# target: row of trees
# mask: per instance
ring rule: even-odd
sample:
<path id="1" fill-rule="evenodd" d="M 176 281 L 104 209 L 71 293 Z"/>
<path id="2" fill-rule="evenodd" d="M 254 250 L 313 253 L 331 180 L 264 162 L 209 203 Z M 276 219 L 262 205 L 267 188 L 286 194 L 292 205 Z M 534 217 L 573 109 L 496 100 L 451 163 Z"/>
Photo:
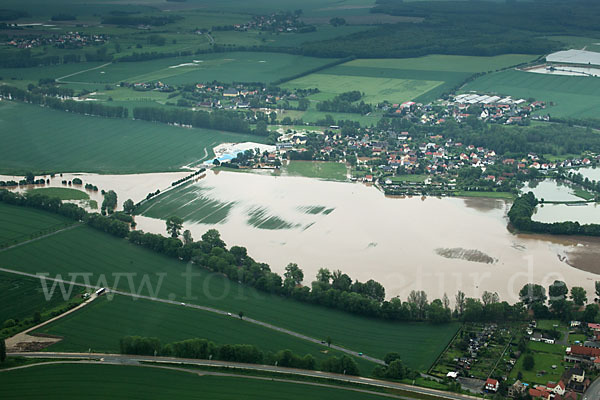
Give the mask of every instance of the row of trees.
<path id="1" fill-rule="evenodd" d="M 266 130 L 266 123 L 262 126 L 257 125 L 253 131 L 244 113 L 220 110 L 216 110 L 212 112 L 177 109 L 169 109 L 153 107 L 136 107 L 133 111 L 134 118 L 149 121 L 185 125 L 202 128 L 208 128 L 235 132 L 254 133 L 260 135 L 265 135 L 269 133 Z"/>
<path id="2" fill-rule="evenodd" d="M 183 232 L 183 242 L 180 238 L 183 222 L 179 217 L 168 218 L 167 227 L 170 237 L 139 231 L 130 231 L 130 216 L 116 217 L 104 217 L 96 213 L 89 214 L 74 204 L 64 204 L 58 199 L 40 195 L 24 196 L 0 189 L 0 200 L 12 204 L 34 207 L 64 215 L 72 219 L 84 221 L 93 227 L 119 237 L 128 237 L 130 242 L 163 254 L 186 261 L 192 261 L 195 265 L 225 275 L 230 279 L 269 293 L 281 295 L 300 301 L 321 305 L 368 317 L 397 320 L 428 321 L 434 323 L 444 323 L 454 319 L 464 321 L 489 321 L 522 320 L 527 317 L 526 306 L 538 313 L 561 313 L 572 308 L 569 303 L 553 302 L 550 309 L 544 308 L 545 292 L 530 283 L 521 290 L 521 301 L 512 305 L 505 301 L 501 302 L 497 294 L 485 292 L 480 299 L 467 297 L 460 290 L 455 297 L 455 309 L 451 310 L 448 295 L 430 302 L 425 291 L 412 291 L 405 302 L 398 297 L 385 301 L 385 290 L 381 284 L 373 280 L 362 283 L 354 280 L 339 270 L 332 272 L 324 268 L 320 269 L 310 288 L 302 285 L 304 273 L 296 264 L 290 263 L 286 268 L 283 277 L 271 271 L 268 264 L 257 262 L 248 255 L 246 248 L 239 246 L 227 248 L 218 231 L 213 229 L 208 231 L 196 242 L 189 231 Z M 573 288 L 571 295 L 575 306 L 586 302 L 586 295 L 582 288 Z M 582 320 L 593 321 L 598 308 L 591 304 L 581 316 Z M 553 288 L 552 296 L 556 295 Z"/>
<path id="3" fill-rule="evenodd" d="M 331 100 L 320 101 L 316 106 L 318 111 L 329 112 L 357 113 L 362 114 L 367 114 L 373 111 L 372 106 L 361 101 L 359 103 L 355 103 L 363 97 L 360 91 L 352 91 L 350 92 L 346 92 L 336 96 Z"/>
<path id="4" fill-rule="evenodd" d="M 83 101 L 63 100 L 57 97 L 45 95 L 40 93 L 35 93 L 9 86 L 0 86 L 0 97 L 8 98 L 33 104 L 36 104 L 58 110 L 88 115 L 93 115 L 105 117 L 124 118 L 128 117 L 128 108 L 121 106 L 109 106 L 96 102 Z"/>
<path id="5" fill-rule="evenodd" d="M 120 350 L 122 354 L 155 355 L 183 358 L 207 359 L 257 364 L 267 364 L 293 368 L 313 370 L 318 367 L 315 358 L 310 354 L 301 357 L 290 350 L 281 350 L 275 353 L 269 352 L 265 353 L 255 346 L 246 344 L 233 344 L 218 345 L 211 341 L 196 338 L 167 344 L 162 346 L 158 338 L 134 336 L 128 336 L 120 339 Z M 346 355 L 341 357 L 331 357 L 323 361 L 320 366 L 321 370 L 329 372 L 344 373 L 350 375 L 360 375 L 356 361 Z"/>
<path id="6" fill-rule="evenodd" d="M 569 221 L 550 223 L 539 222 L 531 220 L 539 200 L 530 192 L 517 198 L 513 203 L 508 213 L 510 223 L 516 228 L 520 230 L 530 232 L 551 234 L 560 235 L 573 235 L 600 236 L 600 224 L 586 224 L 582 225 L 578 222 Z"/>

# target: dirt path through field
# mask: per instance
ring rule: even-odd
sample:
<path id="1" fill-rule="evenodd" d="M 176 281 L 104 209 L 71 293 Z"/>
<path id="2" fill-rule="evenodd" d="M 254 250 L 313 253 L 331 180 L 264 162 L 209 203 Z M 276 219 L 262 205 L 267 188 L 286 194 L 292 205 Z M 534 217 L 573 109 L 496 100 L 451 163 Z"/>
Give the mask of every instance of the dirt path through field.
<path id="1" fill-rule="evenodd" d="M 94 292 L 88 300 L 68 311 L 26 330 L 6 339 L 6 344 L 7 352 L 38 351 L 52 344 L 59 342 L 63 338 L 50 336 L 35 336 L 28 334 L 42 327 L 55 321 L 84 307 L 98 297 Z"/>

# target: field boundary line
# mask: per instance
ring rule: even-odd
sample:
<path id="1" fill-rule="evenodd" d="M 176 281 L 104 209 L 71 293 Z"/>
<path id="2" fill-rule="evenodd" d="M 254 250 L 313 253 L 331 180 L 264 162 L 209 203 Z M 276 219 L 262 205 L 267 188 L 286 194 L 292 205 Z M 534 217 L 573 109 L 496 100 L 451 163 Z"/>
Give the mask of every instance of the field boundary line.
<path id="1" fill-rule="evenodd" d="M 54 80 L 58 83 L 73 83 L 93 84 L 93 82 L 71 82 L 65 81 L 63 82 L 62 79 L 68 78 L 76 75 L 84 73 L 90 71 L 102 68 L 112 64 L 112 62 L 109 62 L 102 65 L 95 67 L 87 69 L 70 74 L 57 78 Z"/>
<path id="2" fill-rule="evenodd" d="M 380 365 L 386 365 L 383 360 L 373 357 L 333 344 L 326 346 L 323 341 L 288 329 L 279 327 L 269 323 L 246 317 L 241 320 L 301 339 L 348 354 L 355 357 L 364 359 Z M 233 317 L 234 313 L 210 307 L 187 303 L 182 303 L 178 301 L 121 291 L 111 288 L 107 288 L 109 293 L 112 295 L 116 294 L 133 298 L 134 299 L 142 299 L 167 304 L 186 307 L 209 312 L 229 317 Z M 1 272 L 11 273 L 38 279 L 42 279 L 59 283 L 91 289 L 99 289 L 99 287 L 89 284 L 75 282 L 74 280 L 68 280 L 37 275 L 31 273 L 14 270 L 4 268 L 0 268 Z"/>
<path id="3" fill-rule="evenodd" d="M 21 356 L 31 358 L 61 358 L 63 362 L 65 358 L 86 359 L 105 359 L 104 363 L 116 362 L 120 365 L 136 365 L 134 363 L 156 363 L 230 368 L 235 369 L 271 372 L 335 380 L 348 383 L 354 383 L 392 389 L 403 390 L 419 394 L 441 398 L 458 400 L 467 399 L 482 399 L 471 395 L 456 393 L 395 382 L 364 377 L 347 375 L 313 370 L 307 370 L 259 364 L 250 364 L 235 362 L 216 360 L 195 359 L 155 356 L 146 356 L 104 353 L 85 353 L 37 352 L 22 352 L 18 353 L 9 353 L 8 356 Z M 31 364 L 31 366 L 44 365 L 43 363 Z M 198 373 L 203 371 L 194 371 Z"/>
<path id="4" fill-rule="evenodd" d="M 69 226 L 52 232 L 29 240 L 18 243 L 8 247 L 2 248 L 0 249 L 0 253 L 18 247 L 52 236 L 62 232 L 74 229 L 83 225 L 82 224 L 78 222 Z"/>

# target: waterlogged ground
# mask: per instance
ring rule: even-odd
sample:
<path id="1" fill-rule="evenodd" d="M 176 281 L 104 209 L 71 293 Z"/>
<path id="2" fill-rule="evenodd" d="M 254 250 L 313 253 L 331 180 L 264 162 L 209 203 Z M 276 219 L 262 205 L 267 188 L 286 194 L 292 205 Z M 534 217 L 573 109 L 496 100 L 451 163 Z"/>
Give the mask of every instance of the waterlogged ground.
<path id="1" fill-rule="evenodd" d="M 184 215 L 185 225 L 197 239 L 209 228 L 217 228 L 228 245 L 244 245 L 256 260 L 269 263 L 274 271 L 282 273 L 289 262 L 297 262 L 305 272 L 305 284 L 310 284 L 319 268 L 340 269 L 362 282 L 372 278 L 384 284 L 388 297 L 398 295 L 405 297 L 412 289 L 424 289 L 433 298 L 463 290 L 470 296 L 480 296 L 484 290 L 497 291 L 504 300 L 516 301 L 518 290 L 529 280 L 547 285 L 556 279 L 563 279 L 570 285 L 582 285 L 592 294 L 596 275 L 594 255 L 600 254 L 600 241 L 577 238 L 561 238 L 536 235 L 513 235 L 508 231 L 506 213 L 510 207 L 510 203 L 496 199 L 475 199 L 420 197 L 399 199 L 386 197 L 376 189 L 359 183 L 325 181 L 301 177 L 207 171 L 206 177 L 148 203 L 143 215 L 135 217 L 139 228 L 148 231 L 165 233 L 165 222 L 157 216 Z"/>

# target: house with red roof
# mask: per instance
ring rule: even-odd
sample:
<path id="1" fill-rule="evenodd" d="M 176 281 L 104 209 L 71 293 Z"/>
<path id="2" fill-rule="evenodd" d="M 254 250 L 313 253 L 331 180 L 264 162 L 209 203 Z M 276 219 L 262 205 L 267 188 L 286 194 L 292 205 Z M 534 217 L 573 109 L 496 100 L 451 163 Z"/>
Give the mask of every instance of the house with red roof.
<path id="1" fill-rule="evenodd" d="M 485 386 L 486 387 L 484 387 L 486 391 L 495 392 L 497 392 L 499 388 L 499 381 L 495 379 L 489 378 L 486 381 Z"/>

